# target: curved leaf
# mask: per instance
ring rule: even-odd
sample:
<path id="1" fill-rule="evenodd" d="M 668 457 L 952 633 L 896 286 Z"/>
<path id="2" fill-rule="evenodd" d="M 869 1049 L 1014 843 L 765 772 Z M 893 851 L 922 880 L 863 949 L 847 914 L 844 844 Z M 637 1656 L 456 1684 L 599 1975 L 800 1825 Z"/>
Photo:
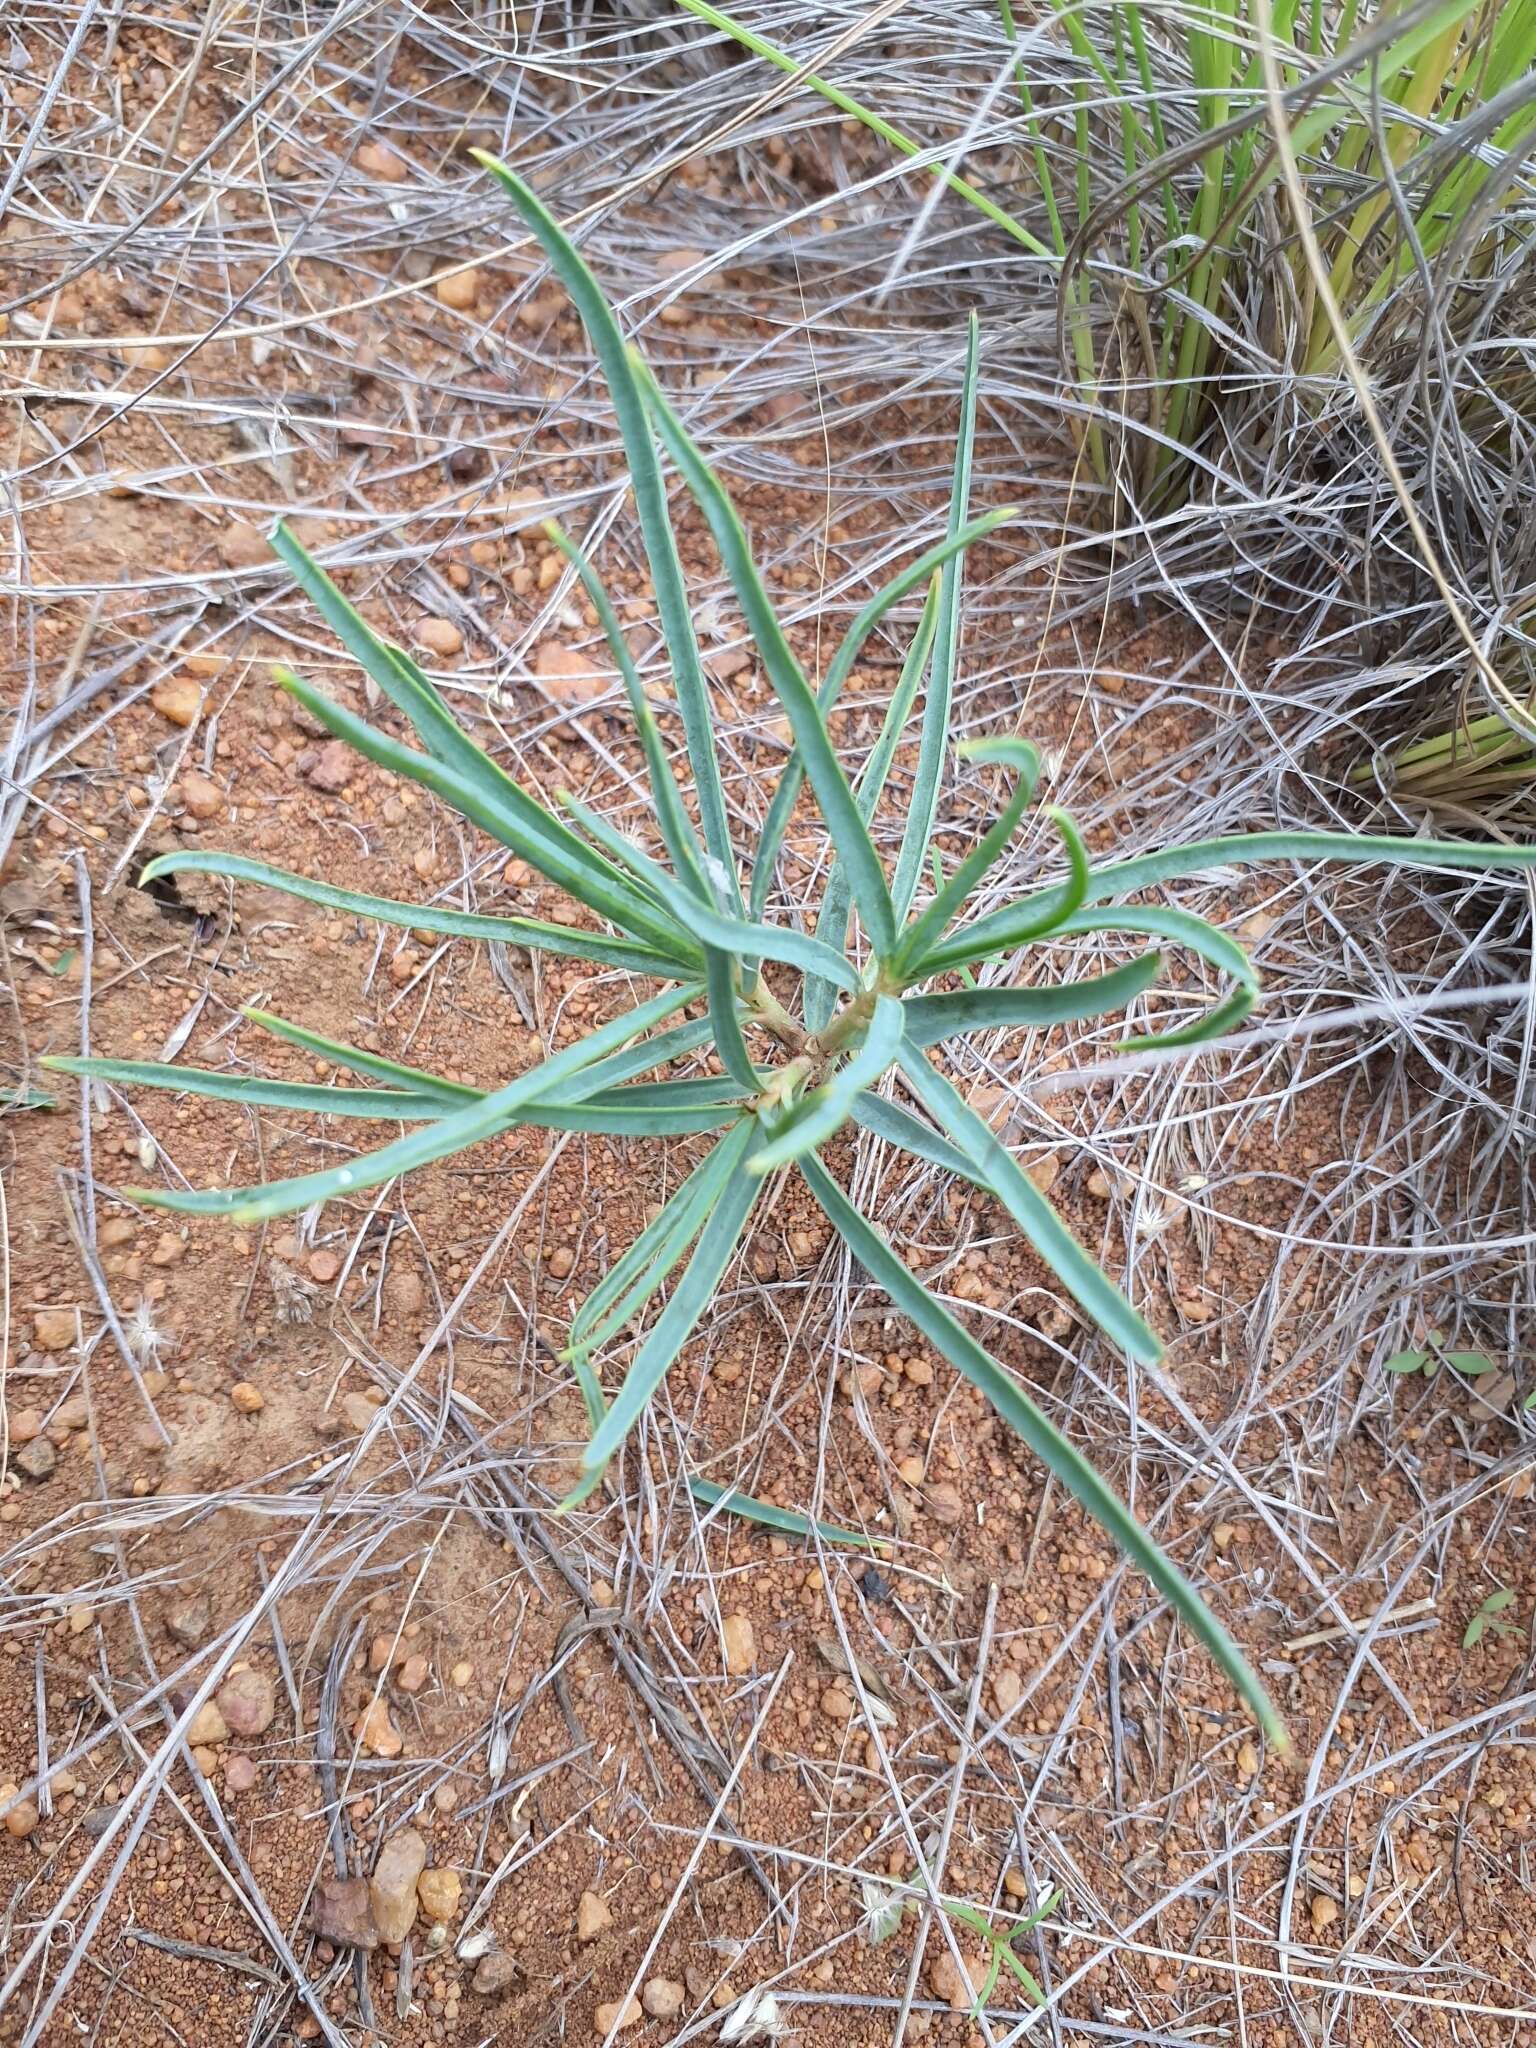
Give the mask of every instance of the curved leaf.
<path id="1" fill-rule="evenodd" d="M 1285 1753 L 1290 1741 L 1273 1703 L 1237 1647 L 1195 1591 L 1107 1483 L 1010 1376 L 924 1287 L 852 1204 L 818 1160 L 807 1159 L 802 1167 L 809 1187 L 834 1228 L 866 1270 L 886 1290 L 895 1306 L 978 1390 L 1159 1591 L 1224 1670 L 1270 1740 Z"/>
<path id="2" fill-rule="evenodd" d="M 1155 981 L 1162 966 L 1162 952 L 1153 950 L 1118 968 L 1074 982 L 1031 988 L 976 989 L 905 998 L 908 1040 L 924 1048 L 955 1036 L 996 1029 L 1043 1029 L 1124 1008 Z"/>

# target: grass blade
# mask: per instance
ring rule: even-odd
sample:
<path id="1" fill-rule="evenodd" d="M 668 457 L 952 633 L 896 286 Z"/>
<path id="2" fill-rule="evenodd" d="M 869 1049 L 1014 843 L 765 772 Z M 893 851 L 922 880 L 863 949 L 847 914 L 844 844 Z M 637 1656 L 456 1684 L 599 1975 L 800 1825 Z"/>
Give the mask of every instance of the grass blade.
<path id="1" fill-rule="evenodd" d="M 762 1134 L 755 1120 L 746 1120 L 722 1139 L 717 1150 L 725 1155 L 729 1168 L 710 1206 L 689 1262 L 657 1321 L 639 1347 L 617 1395 L 583 1456 L 582 1466 L 588 1482 L 595 1480 L 633 1427 L 716 1293 L 761 1187 L 760 1179 L 745 1169 Z"/>
<path id="2" fill-rule="evenodd" d="M 908 1047 L 900 1059 L 901 1070 L 919 1102 L 960 1151 L 971 1160 L 975 1176 L 999 1198 L 1030 1243 L 1082 1309 L 1122 1348 L 1143 1363 L 1157 1363 L 1163 1350 L 1155 1334 L 1085 1250 L 993 1132 L 919 1050 Z"/>
<path id="3" fill-rule="evenodd" d="M 936 813 L 949 729 L 954 676 L 959 642 L 964 553 L 957 553 L 946 564 L 942 575 L 937 628 L 924 711 L 914 788 L 892 886 L 892 899 L 898 923 L 906 919 L 922 873 Z M 973 311 L 968 324 L 967 350 L 948 524 L 950 535 L 957 535 L 965 524 L 970 494 L 974 444 L 980 325 Z"/>
<path id="4" fill-rule="evenodd" d="M 503 187 L 538 240 L 577 309 L 608 384 L 627 457 L 663 635 L 668 651 L 688 755 L 694 778 L 704 842 L 711 863 L 710 878 L 730 909 L 739 913 L 742 905 L 714 744 L 710 703 L 676 544 L 668 513 L 666 491 L 639 385 L 618 324 L 583 258 L 530 187 L 506 164 L 480 149 L 469 153 Z"/>
<path id="5" fill-rule="evenodd" d="M 904 156 L 913 157 L 926 153 L 925 148 L 867 107 L 816 73 L 805 71 L 797 60 L 706 0 L 679 0 L 679 5 L 811 89 L 870 130 Z M 1019 221 L 973 185 L 941 164 L 923 166 L 1031 253 L 1054 262 L 1052 252 Z"/>
<path id="6" fill-rule="evenodd" d="M 277 889 L 295 898 L 396 927 L 430 931 L 446 936 L 500 941 L 563 956 L 586 959 L 655 978 L 676 979 L 680 965 L 697 972 L 698 955 L 667 954 L 636 941 L 541 920 L 484 915 L 369 895 L 313 880 L 241 855 L 187 850 L 163 855 L 145 866 L 140 884 L 183 871 L 245 881 Z"/>
<path id="7" fill-rule="evenodd" d="M 1285 1753 L 1290 1741 L 1272 1701 L 1236 1646 L 1170 1559 L 1147 1535 L 1136 1518 L 1092 1466 L 1002 1368 L 919 1282 L 844 1194 L 818 1160 L 806 1160 L 803 1170 L 812 1192 L 837 1233 L 902 1313 L 978 1390 L 1159 1591 L 1224 1670 L 1270 1740 Z"/>
<path id="8" fill-rule="evenodd" d="M 449 1108 L 461 1108 L 482 1098 L 484 1092 L 466 1084 L 451 1081 L 391 1060 L 387 1057 L 332 1039 L 255 1006 L 245 1006 L 240 1014 L 269 1034 L 301 1048 L 347 1070 L 383 1080 L 409 1092 L 434 1095 Z"/>
<path id="9" fill-rule="evenodd" d="M 808 1539 L 814 1535 L 826 1543 L 884 1552 L 891 1548 L 888 1542 L 764 1502 L 733 1487 L 724 1487 L 690 1475 L 686 1483 L 693 1498 L 706 1507 L 716 1507 L 781 1533 Z"/>

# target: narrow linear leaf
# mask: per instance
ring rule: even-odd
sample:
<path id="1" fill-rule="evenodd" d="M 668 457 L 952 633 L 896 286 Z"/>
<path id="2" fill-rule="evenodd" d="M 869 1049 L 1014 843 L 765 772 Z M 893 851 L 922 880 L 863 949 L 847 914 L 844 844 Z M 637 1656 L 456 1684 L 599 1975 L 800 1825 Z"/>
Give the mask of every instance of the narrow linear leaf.
<path id="1" fill-rule="evenodd" d="M 1014 788 L 997 819 L 957 867 L 949 882 L 939 889 L 923 913 L 903 936 L 894 970 L 900 974 L 909 962 L 918 961 L 938 940 L 954 916 L 965 906 L 985 875 L 1010 844 L 1023 814 L 1032 800 L 1042 768 L 1038 749 L 1024 739 L 1005 737 L 962 745 L 956 753 L 982 761 L 1001 761 L 1014 770 L 1017 779 Z"/>
<path id="2" fill-rule="evenodd" d="M 934 575 L 955 553 L 968 547 L 1019 514 L 1016 506 L 1004 506 L 971 521 L 957 533 L 947 534 L 889 581 L 856 615 L 835 653 L 817 693 L 816 702 L 824 717 L 834 706 L 868 637 L 895 604 Z M 790 756 L 770 804 L 756 856 L 749 900 L 753 917 L 762 915 L 780 846 L 804 780 L 804 765 L 797 751 Z M 918 627 L 927 637 L 919 663 L 919 681 L 936 621 Z M 910 715 L 910 700 L 897 726 L 892 729 L 892 752 Z M 871 808 L 863 808 L 867 819 Z"/>
<path id="3" fill-rule="evenodd" d="M 448 908 L 379 897 L 319 882 L 241 855 L 188 850 L 162 855 L 147 865 L 140 879 L 144 883 L 178 872 L 199 873 L 271 887 L 296 898 L 393 926 L 437 932 L 446 936 L 491 940 L 622 968 L 651 977 L 675 978 L 680 965 L 697 971 L 698 952 L 665 952 L 632 940 L 545 921 L 455 911 Z"/>
<path id="4" fill-rule="evenodd" d="M 790 647 L 753 560 L 745 530 L 729 498 L 643 364 L 636 364 L 646 405 L 667 450 L 703 512 L 770 681 L 790 721 L 805 770 L 839 854 L 848 870 L 854 899 L 878 955 L 885 958 L 895 941 L 895 923 L 884 873 L 827 732 L 816 699 Z"/>
<path id="5" fill-rule="evenodd" d="M 403 1121 L 430 1121 L 451 1113 L 462 1102 L 449 1105 L 439 1094 L 387 1089 L 364 1090 L 320 1084 L 288 1083 L 251 1075 L 155 1063 L 45 1055 L 38 1063 L 51 1070 L 125 1086 L 146 1086 L 249 1106 Z"/>
<path id="6" fill-rule="evenodd" d="M 469 153 L 503 187 L 538 240 L 577 309 L 607 381 L 629 465 L 635 498 L 697 795 L 704 844 L 735 912 L 742 905 L 713 736 L 710 703 L 677 548 L 668 512 L 666 490 L 646 409 L 620 328 L 593 275 L 576 248 L 532 189 L 501 160 L 477 148 Z"/>
<path id="7" fill-rule="evenodd" d="M 919 1050 L 910 1046 L 901 1054 L 901 1071 L 920 1102 L 960 1151 L 970 1159 L 977 1174 L 1003 1204 L 1033 1246 L 1074 1299 L 1113 1340 L 1142 1363 L 1157 1363 L 1163 1350 L 1155 1334 L 1085 1250 L 993 1132 Z"/>
<path id="8" fill-rule="evenodd" d="M 689 1493 L 705 1507 L 722 1507 L 724 1511 L 785 1534 L 808 1538 L 814 1535 L 826 1543 L 884 1552 L 891 1548 L 887 1542 L 762 1501 L 733 1487 L 725 1487 L 690 1475 L 687 1481 Z"/>
<path id="9" fill-rule="evenodd" d="M 1214 868 L 1251 866 L 1268 860 L 1290 858 L 1302 862 L 1328 862 L 1501 871 L 1536 867 L 1536 846 L 1416 839 L 1401 835 L 1358 835 L 1347 833 L 1272 831 L 1226 836 L 1159 851 L 1093 869 L 1086 902 L 1092 904 L 1135 893 L 1167 880 L 1193 877 Z M 1064 885 L 1056 884 L 981 918 L 940 950 L 957 959 L 971 960 L 1009 949 L 1014 930 L 1033 923 L 1063 897 Z"/>
<path id="10" fill-rule="evenodd" d="M 882 729 L 855 788 L 855 801 L 867 825 L 872 819 L 929 659 L 937 619 L 938 577 L 934 574 L 915 635 L 882 723 Z M 846 954 L 851 898 L 847 872 L 835 857 L 825 888 L 817 926 L 817 938 L 840 954 Z M 816 976 L 808 978 L 803 993 L 803 1014 L 811 1032 L 823 1030 L 836 1004 L 835 987 L 829 980 Z M 758 877 L 754 870 L 753 885 L 755 891 Z"/>
<path id="11" fill-rule="evenodd" d="M 958 552 L 944 565 L 934 649 L 929 674 L 913 793 L 892 883 L 892 901 L 897 922 L 906 920 L 922 873 L 936 814 L 949 731 L 954 678 L 960 637 L 960 609 L 964 556 Z M 974 445 L 980 323 L 973 311 L 968 324 L 967 347 L 948 523 L 950 535 L 957 535 L 965 524 L 969 503 Z"/>
<path id="12" fill-rule="evenodd" d="M 680 877 L 702 900 L 713 901 L 704 873 L 701 850 L 672 773 L 660 731 L 622 627 L 604 584 L 584 550 L 553 520 L 543 526 L 549 539 L 572 563 L 595 610 L 622 681 L 644 755 L 662 837 Z"/>
<path id="13" fill-rule="evenodd" d="M 1257 1718 L 1268 1739 L 1288 1754 L 1290 1742 L 1277 1710 L 1239 1650 L 1193 1588 L 1093 1467 L 1003 1369 L 920 1283 L 839 1188 L 818 1159 L 808 1159 L 802 1167 L 811 1190 L 835 1230 L 904 1316 L 976 1387 L 1070 1493 L 1168 1600 L 1178 1616 L 1213 1656 Z"/>
<path id="14" fill-rule="evenodd" d="M 734 1154 L 716 1144 L 683 1181 L 660 1212 L 590 1292 L 573 1317 L 568 1342 L 568 1355 L 587 1354 L 619 1329 L 649 1299 L 698 1232 L 704 1217 L 732 1167 Z"/>
<path id="15" fill-rule="evenodd" d="M 474 784 L 434 757 L 401 744 L 313 688 L 291 670 L 275 668 L 274 675 L 284 689 L 306 705 L 316 719 L 363 756 L 428 789 L 599 914 L 634 936 L 646 938 L 663 950 L 687 954 L 688 940 L 643 897 L 626 875 L 509 782 L 519 802 L 490 802 Z"/>
<path id="16" fill-rule="evenodd" d="M 523 1107 L 538 1100 L 554 1086 L 596 1066 L 602 1055 L 661 1022 L 701 993 L 696 984 L 660 995 L 596 1031 L 514 1081 L 428 1127 L 336 1167 L 252 1188 L 185 1193 L 143 1189 L 127 1191 L 134 1200 L 184 1213 L 224 1216 L 243 1222 L 257 1222 L 378 1185 L 416 1167 L 455 1153 L 515 1124 Z"/>
<path id="17" fill-rule="evenodd" d="M 711 1302 L 734 1252 L 762 1184 L 746 1167 L 762 1134 L 754 1121 L 745 1121 L 719 1141 L 729 1160 L 729 1170 L 712 1203 L 687 1266 L 657 1320 L 638 1349 L 618 1393 L 582 1457 L 583 1472 L 589 1480 L 599 1475 L 644 1411 L 682 1347 Z"/>
<path id="18" fill-rule="evenodd" d="M 1042 1029 L 1123 1009 L 1156 980 L 1162 965 L 1162 952 L 1153 949 L 1119 968 L 1075 982 L 1031 988 L 1001 988 L 969 990 L 906 998 L 907 1037 L 917 1047 L 927 1047 L 952 1037 L 994 1029 Z"/>
<path id="19" fill-rule="evenodd" d="M 852 1120 L 883 1140 L 978 1186 L 988 1185 L 972 1161 L 940 1134 L 902 1107 L 869 1090 L 855 1099 L 851 1111 Z"/>
<path id="20" fill-rule="evenodd" d="M 240 1015 L 267 1033 L 349 1070 L 402 1087 L 409 1092 L 436 1095 L 450 1110 L 482 1099 L 484 1091 L 392 1060 L 380 1054 L 337 1041 L 253 1005 L 243 1007 Z"/>

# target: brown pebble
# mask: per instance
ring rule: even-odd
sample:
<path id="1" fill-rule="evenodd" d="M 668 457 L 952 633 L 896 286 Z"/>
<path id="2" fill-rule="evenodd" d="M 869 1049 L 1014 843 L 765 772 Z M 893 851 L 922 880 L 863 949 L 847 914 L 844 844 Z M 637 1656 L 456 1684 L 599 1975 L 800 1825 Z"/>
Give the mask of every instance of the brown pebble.
<path id="1" fill-rule="evenodd" d="M 407 176 L 408 167 L 403 159 L 387 146 L 376 142 L 367 142 L 358 149 L 355 161 L 359 169 L 386 182 L 399 182 Z"/>
<path id="2" fill-rule="evenodd" d="M 438 617 L 428 617 L 418 623 L 415 636 L 419 645 L 428 651 L 441 657 L 452 657 L 462 650 L 464 643 L 463 633 L 452 621 Z"/>
<path id="3" fill-rule="evenodd" d="M 830 1685 L 822 1692 L 819 1703 L 822 1713 L 834 1721 L 845 1722 L 852 1718 L 855 1711 L 855 1702 L 849 1693 L 840 1685 Z"/>
<path id="4" fill-rule="evenodd" d="M 151 690 L 151 702 L 155 710 L 170 723 L 182 728 L 188 728 L 194 724 L 200 712 L 204 694 L 197 684 L 186 676 L 164 678 Z"/>
<path id="5" fill-rule="evenodd" d="M 216 1695 L 219 1707 L 230 1729 L 238 1735 L 249 1738 L 263 1734 L 271 1724 L 276 1714 L 276 1696 L 272 1680 L 263 1672 L 249 1666 L 230 1674 Z"/>
<path id="6" fill-rule="evenodd" d="M 247 1381 L 239 1381 L 230 1388 L 230 1400 L 238 1412 L 248 1415 L 259 1413 L 265 1406 L 264 1396 L 255 1385 Z"/>
<path id="7" fill-rule="evenodd" d="M 551 1249 L 547 1255 L 547 1264 L 552 1277 L 559 1279 L 565 1278 L 572 1272 L 575 1262 L 574 1253 L 569 1247 L 558 1246 Z"/>
<path id="8" fill-rule="evenodd" d="M 341 1270 L 341 1259 L 332 1249 L 320 1249 L 311 1254 L 307 1262 L 307 1269 L 313 1279 L 322 1284 L 329 1284 L 336 1279 Z"/>
<path id="9" fill-rule="evenodd" d="M 4 1824 L 8 1834 L 17 1839 L 23 1839 L 29 1836 L 38 1825 L 39 1813 L 37 1806 L 29 1800 L 21 1800 L 6 1815 Z"/>
<path id="10" fill-rule="evenodd" d="M 457 1688 L 463 1688 L 469 1684 L 474 1674 L 474 1667 L 470 1662 L 461 1660 L 453 1665 L 450 1674 L 451 1683 Z"/>
<path id="11" fill-rule="evenodd" d="M 417 1694 L 427 1685 L 430 1669 L 428 1659 L 418 1654 L 407 1657 L 401 1666 L 396 1681 L 401 1691 L 410 1694 Z"/>
<path id="12" fill-rule="evenodd" d="M 76 1343 L 77 1319 L 74 1309 L 57 1308 L 40 1311 L 33 1316 L 33 1337 L 36 1348 L 44 1351 L 55 1352 L 71 1348 Z"/>
<path id="13" fill-rule="evenodd" d="M 595 2025 L 598 2036 L 603 2037 L 614 2031 L 621 2031 L 639 2023 L 643 2016 L 642 2006 L 637 1998 L 631 1996 L 621 2004 L 618 2000 L 601 2003 L 596 2008 Z"/>
<path id="14" fill-rule="evenodd" d="M 468 311 L 473 309 L 481 287 L 482 275 L 478 269 L 472 267 L 440 279 L 434 289 L 440 304 L 455 310 Z"/>
<path id="15" fill-rule="evenodd" d="M 179 793 L 185 809 L 194 818 L 205 821 L 216 816 L 224 809 L 224 795 L 216 784 L 201 773 L 189 773 L 182 776 L 178 784 Z"/>
<path id="16" fill-rule="evenodd" d="M 750 1619 L 745 1614 L 737 1613 L 724 1617 L 722 1625 L 726 1673 L 735 1676 L 743 1675 L 753 1670 L 756 1660 L 755 1633 Z"/>
<path id="17" fill-rule="evenodd" d="M 223 1780 L 226 1790 L 232 1794 L 239 1794 L 251 1790 L 256 1784 L 259 1773 L 254 1759 L 243 1753 L 236 1753 L 225 1761 Z"/>
<path id="18" fill-rule="evenodd" d="M 606 1902 L 591 1890 L 582 1892 L 578 1905 L 576 1919 L 577 1938 L 584 1943 L 592 1942 L 613 1925 L 613 1915 Z"/>
<path id="19" fill-rule="evenodd" d="M 417 1881 L 418 1904 L 421 1914 L 430 1922 L 447 1923 L 453 1919 L 458 1909 L 462 1893 L 462 1881 L 457 1870 L 445 1867 L 430 1867 L 422 1871 Z"/>
<path id="20" fill-rule="evenodd" d="M 228 523 L 218 538 L 218 551 L 226 566 L 233 568 L 255 568 L 276 565 L 276 559 L 267 541 L 252 523 L 237 518 Z"/>
<path id="21" fill-rule="evenodd" d="M 647 1981 L 642 1990 L 641 1999 L 644 2011 L 653 2018 L 667 2020 L 677 2017 L 686 2001 L 686 1989 L 681 1982 L 663 1977 L 656 1977 Z"/>
<path id="22" fill-rule="evenodd" d="M 167 1232 L 160 1235 L 150 1256 L 150 1264 L 160 1268 L 166 1268 L 179 1264 L 185 1258 L 188 1247 L 186 1241 L 174 1233 Z"/>
<path id="23" fill-rule="evenodd" d="M 1310 1900 L 1310 1915 L 1314 1932 L 1320 1935 L 1340 1918 L 1339 1902 L 1324 1894 L 1316 1894 Z"/>

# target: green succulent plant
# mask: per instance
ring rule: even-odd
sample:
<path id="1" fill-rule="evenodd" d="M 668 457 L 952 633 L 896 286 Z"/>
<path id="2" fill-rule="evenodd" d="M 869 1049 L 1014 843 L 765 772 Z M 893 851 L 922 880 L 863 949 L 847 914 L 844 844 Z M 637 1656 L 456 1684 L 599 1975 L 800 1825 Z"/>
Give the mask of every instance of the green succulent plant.
<path id="1" fill-rule="evenodd" d="M 1172 905 L 1126 900 L 1176 876 L 1278 856 L 1479 866 L 1532 864 L 1536 850 L 1327 834 L 1253 832 L 1096 867 L 1066 814 L 1048 811 L 1061 848 L 1061 875 L 981 917 L 965 915 L 979 883 L 1007 851 L 1041 774 L 1037 750 L 1012 735 L 959 748 L 1010 784 L 996 820 L 946 877 L 932 841 L 950 736 L 965 550 L 1009 514 L 968 515 L 976 391 L 976 331 L 972 331 L 947 531 L 862 608 L 814 689 L 779 623 L 729 498 L 621 331 L 584 261 L 534 193 L 501 162 L 480 159 L 513 200 L 579 309 L 615 402 L 673 679 L 696 808 L 686 805 L 608 594 L 578 544 L 551 528 L 599 615 L 645 754 L 663 859 L 569 796 L 560 815 L 530 795 L 468 736 L 417 662 L 376 635 L 282 525 L 272 543 L 333 631 L 412 729 L 419 747 L 394 738 L 282 668 L 276 678 L 325 728 L 374 762 L 422 786 L 562 888 L 593 917 L 591 926 L 468 913 L 364 895 L 233 854 L 187 849 L 152 862 L 145 879 L 188 871 L 269 885 L 309 902 L 392 925 L 543 949 L 663 984 L 662 989 L 504 1086 L 485 1093 L 250 1010 L 254 1023 L 360 1077 L 343 1088 L 108 1059 L 52 1059 L 55 1068 L 119 1085 L 148 1085 L 250 1105 L 408 1123 L 412 1131 L 336 1166 L 252 1188 L 188 1193 L 130 1190 L 136 1200 L 196 1215 L 263 1220 L 376 1186 L 522 1124 L 644 1137 L 716 1133 L 701 1162 L 575 1313 L 567 1350 L 591 1423 L 576 1500 L 593 1490 L 709 1306 L 772 1172 L 796 1167 L 841 1240 L 912 1325 L 982 1394 L 1152 1582 L 1226 1672 L 1274 1741 L 1285 1734 L 1262 1686 L 1199 1597 L 1116 1494 L 1009 1373 L 921 1282 L 824 1164 L 820 1148 L 851 1123 L 990 1193 L 1085 1314 L 1134 1360 L 1156 1362 L 1159 1340 L 933 1058 L 933 1048 L 975 1032 L 1046 1027 L 1124 1008 L 1154 984 L 1163 957 L 1156 946 L 1108 971 L 1025 988 L 961 985 L 960 969 L 1080 935 L 1122 932 L 1188 950 L 1231 979 L 1232 992 L 1193 1024 L 1127 1040 L 1127 1046 L 1194 1046 L 1239 1021 L 1257 1000 L 1258 976 L 1241 947 L 1208 923 Z M 743 884 L 727 821 L 708 695 L 668 508 L 658 440 L 702 511 L 794 740 Z M 922 614 L 878 740 L 854 784 L 830 741 L 827 720 L 869 634 L 901 599 L 924 590 Z M 783 834 L 807 781 L 834 853 L 814 932 L 764 917 Z M 893 873 L 877 855 L 869 824 L 921 694 L 913 789 Z M 662 1297 L 617 1388 L 606 1390 L 595 1357 Z M 668 1070 L 711 1047 L 720 1071 L 681 1077 Z M 881 1090 L 894 1075 L 908 1102 Z"/>

